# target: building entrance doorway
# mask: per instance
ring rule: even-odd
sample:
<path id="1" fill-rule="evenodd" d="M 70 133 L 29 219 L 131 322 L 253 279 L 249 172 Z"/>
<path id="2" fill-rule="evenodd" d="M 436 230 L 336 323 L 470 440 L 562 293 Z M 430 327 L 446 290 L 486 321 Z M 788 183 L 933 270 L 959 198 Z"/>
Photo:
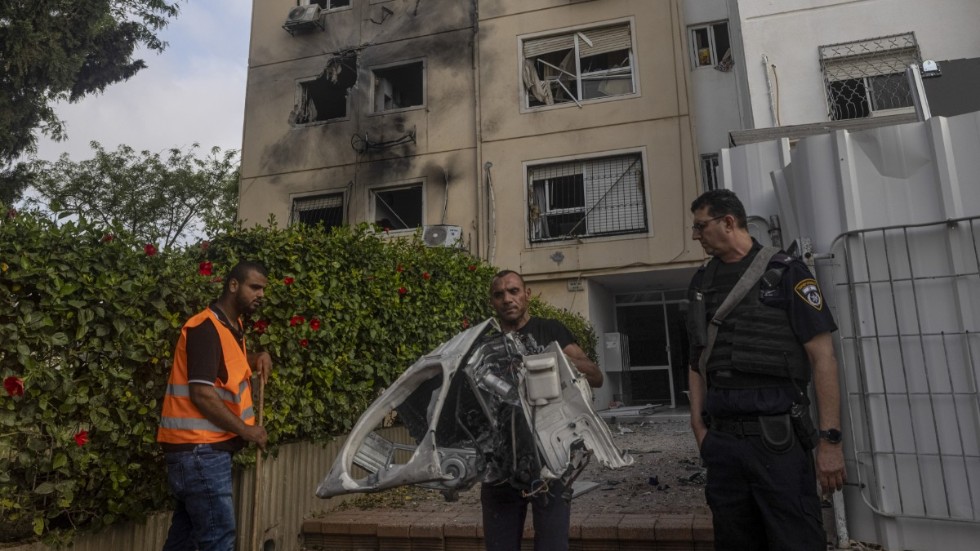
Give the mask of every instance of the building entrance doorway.
<path id="1" fill-rule="evenodd" d="M 623 401 L 628 405 L 660 404 L 670 407 L 689 404 L 686 396 L 687 384 L 688 345 L 682 301 L 685 291 L 674 291 L 618 296 L 616 300 L 617 331 L 626 336 L 628 345 L 628 365 L 624 365 L 621 380 Z"/>

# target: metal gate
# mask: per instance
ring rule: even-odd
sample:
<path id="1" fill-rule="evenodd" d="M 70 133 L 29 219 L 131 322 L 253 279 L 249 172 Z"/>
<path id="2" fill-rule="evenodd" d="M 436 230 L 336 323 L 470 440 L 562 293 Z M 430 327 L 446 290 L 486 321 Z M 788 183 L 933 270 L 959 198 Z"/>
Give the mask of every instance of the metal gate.
<path id="1" fill-rule="evenodd" d="M 861 484 L 861 495 L 871 509 L 884 516 L 951 520 L 975 522 L 980 520 L 980 405 L 977 382 L 980 353 L 980 218 L 973 217 L 932 223 L 852 231 L 839 236 L 832 245 L 833 281 L 832 291 L 836 305 L 842 349 L 841 368 L 846 414 L 857 472 L 847 474 Z"/>

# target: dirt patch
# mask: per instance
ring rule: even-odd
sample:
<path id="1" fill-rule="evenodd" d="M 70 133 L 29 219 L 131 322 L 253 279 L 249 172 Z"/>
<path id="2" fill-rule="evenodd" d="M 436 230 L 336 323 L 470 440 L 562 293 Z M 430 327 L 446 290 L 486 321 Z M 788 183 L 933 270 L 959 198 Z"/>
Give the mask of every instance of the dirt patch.
<path id="1" fill-rule="evenodd" d="M 615 444 L 634 458 L 634 465 L 616 470 L 606 469 L 596 462 L 590 463 L 580 476 L 579 481 L 590 481 L 599 484 L 595 489 L 575 498 L 572 503 L 573 510 L 585 510 L 597 513 L 670 513 L 675 514 L 709 512 L 704 497 L 704 471 L 701 467 L 694 439 L 686 417 L 664 417 L 641 423 L 610 425 Z M 479 510 L 479 484 L 468 491 L 461 493 L 457 502 L 447 503 L 440 493 L 416 487 L 404 487 L 376 494 L 362 495 L 344 504 L 342 508 L 373 509 L 400 509 L 428 512 L 462 509 Z"/>

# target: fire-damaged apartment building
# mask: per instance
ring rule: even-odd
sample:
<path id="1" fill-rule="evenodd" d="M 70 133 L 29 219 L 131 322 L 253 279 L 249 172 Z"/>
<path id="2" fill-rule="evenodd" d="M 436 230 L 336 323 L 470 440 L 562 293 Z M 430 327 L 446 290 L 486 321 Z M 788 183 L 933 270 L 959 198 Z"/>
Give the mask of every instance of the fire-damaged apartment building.
<path id="1" fill-rule="evenodd" d="M 682 301 L 689 276 L 703 258 L 701 247 L 690 239 L 688 207 L 699 191 L 698 162 L 690 108 L 689 59 L 680 0 L 264 0 L 253 3 L 240 194 L 240 219 L 260 225 L 272 215 L 291 224 L 341 225 L 374 222 L 396 236 L 421 232 L 429 245 L 460 247 L 498 267 L 521 271 L 534 291 L 553 304 L 583 314 L 596 328 L 607 382 L 595 397 L 600 409 L 616 397 L 637 403 L 682 401 L 686 381 Z"/>

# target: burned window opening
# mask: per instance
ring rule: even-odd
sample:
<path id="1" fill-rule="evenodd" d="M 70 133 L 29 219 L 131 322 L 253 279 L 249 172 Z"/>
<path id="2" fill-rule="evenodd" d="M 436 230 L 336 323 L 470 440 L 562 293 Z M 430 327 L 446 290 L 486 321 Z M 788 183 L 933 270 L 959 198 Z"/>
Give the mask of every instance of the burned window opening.
<path id="1" fill-rule="evenodd" d="M 341 119 L 347 117 L 349 91 L 357 82 L 356 55 L 346 54 L 329 60 L 324 70 L 317 78 L 300 83 L 299 100 L 291 115 L 291 123 L 299 125 Z"/>
<path id="2" fill-rule="evenodd" d="M 606 235 L 616 235 L 645 232 L 647 228 L 644 186 L 639 153 L 611 157 L 534 166 L 528 169 L 529 184 L 528 189 L 530 241 L 536 242 Z"/>
<path id="3" fill-rule="evenodd" d="M 523 44 L 524 65 L 523 70 L 523 82 L 526 89 L 527 107 L 533 107 L 571 102 L 581 106 L 581 101 L 630 94 L 634 93 L 632 40 L 630 26 L 626 24 L 578 31 L 571 33 L 527 40 Z"/>
<path id="4" fill-rule="evenodd" d="M 422 226 L 423 200 L 423 188 L 421 183 L 413 185 L 395 188 L 388 188 L 372 191 L 376 224 L 387 231 L 411 230 Z"/>
<path id="5" fill-rule="evenodd" d="M 382 112 L 424 105 L 424 65 L 422 61 L 418 61 L 406 64 L 373 70 L 374 82 L 374 112 Z"/>

